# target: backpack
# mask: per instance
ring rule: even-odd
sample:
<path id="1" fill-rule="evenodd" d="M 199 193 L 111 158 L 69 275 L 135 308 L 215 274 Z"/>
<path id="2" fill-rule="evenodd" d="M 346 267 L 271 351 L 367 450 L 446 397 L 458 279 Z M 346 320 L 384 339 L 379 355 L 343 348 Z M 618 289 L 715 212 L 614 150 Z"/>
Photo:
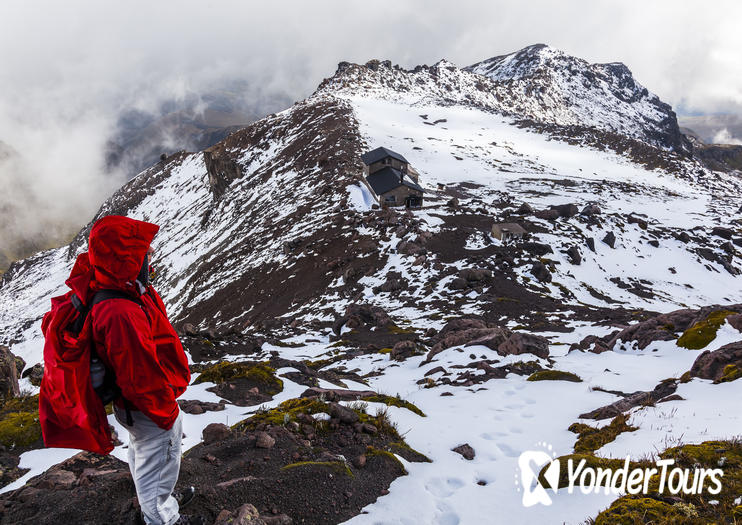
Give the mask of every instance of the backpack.
<path id="1" fill-rule="evenodd" d="M 139 300 L 121 291 L 115 290 L 102 290 L 95 293 L 87 306 L 72 291 L 52 299 L 52 308 L 43 316 L 42 329 L 45 337 L 44 354 L 44 369 L 39 398 L 39 417 L 45 447 L 77 448 L 101 454 L 108 454 L 113 448 L 112 437 L 104 406 L 122 394 L 116 383 L 114 371 L 106 368 L 96 353 L 92 339 L 92 327 L 88 314 L 94 305 L 102 301 L 117 298 L 130 300 L 141 305 Z M 127 405 L 127 419 L 131 419 Z"/>

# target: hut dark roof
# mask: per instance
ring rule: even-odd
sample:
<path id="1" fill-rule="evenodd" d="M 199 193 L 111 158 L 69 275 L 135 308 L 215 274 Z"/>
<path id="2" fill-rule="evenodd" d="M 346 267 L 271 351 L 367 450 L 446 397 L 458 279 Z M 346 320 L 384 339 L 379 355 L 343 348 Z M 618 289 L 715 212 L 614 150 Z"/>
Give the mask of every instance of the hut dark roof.
<path id="1" fill-rule="evenodd" d="M 387 157 L 391 157 L 399 161 L 408 164 L 410 163 L 400 154 L 383 147 L 379 147 L 366 153 L 360 156 L 362 160 L 366 165 L 370 165 L 374 163 Z"/>
<path id="2" fill-rule="evenodd" d="M 408 176 L 402 177 L 402 182 L 399 181 L 403 173 L 391 167 L 386 167 L 370 175 L 367 178 L 368 183 L 377 195 L 381 195 L 402 185 L 424 193 L 424 189 L 408 177 Z"/>

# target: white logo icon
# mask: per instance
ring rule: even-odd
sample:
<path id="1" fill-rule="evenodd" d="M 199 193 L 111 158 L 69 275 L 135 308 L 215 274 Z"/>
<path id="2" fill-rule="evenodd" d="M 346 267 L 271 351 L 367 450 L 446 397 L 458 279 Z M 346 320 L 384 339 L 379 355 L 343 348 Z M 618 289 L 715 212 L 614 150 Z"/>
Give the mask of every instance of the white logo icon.
<path id="1" fill-rule="evenodd" d="M 551 505 L 552 501 L 549 495 L 539 481 L 538 476 L 544 465 L 550 464 L 544 473 L 544 478 L 555 494 L 557 492 L 560 470 L 559 460 L 554 459 L 555 455 L 552 451 L 551 445 L 541 442 L 537 444 L 550 451 L 538 450 L 525 451 L 519 456 L 518 463 L 520 474 L 520 484 L 523 490 L 522 503 L 524 507 L 530 507 L 537 504 Z"/>

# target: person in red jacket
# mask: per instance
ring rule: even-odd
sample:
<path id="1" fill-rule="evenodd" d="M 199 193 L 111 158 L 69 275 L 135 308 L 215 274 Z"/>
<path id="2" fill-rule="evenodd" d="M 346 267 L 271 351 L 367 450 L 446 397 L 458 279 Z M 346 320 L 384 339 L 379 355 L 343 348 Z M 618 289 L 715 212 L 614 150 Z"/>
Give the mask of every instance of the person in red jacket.
<path id="1" fill-rule="evenodd" d="M 179 513 L 179 506 L 193 497 L 193 489 L 180 494 L 173 494 L 180 467 L 182 436 L 182 416 L 176 398 L 185 391 L 190 381 L 188 361 L 180 341 L 168 318 L 163 302 L 149 282 L 149 268 L 152 252 L 151 243 L 159 227 L 153 224 L 120 216 L 106 216 L 95 223 L 90 232 L 88 254 L 92 275 L 89 285 L 89 295 L 101 290 L 123 291 L 128 296 L 99 301 L 90 311 L 92 340 L 98 357 L 115 375 L 116 382 L 122 394 L 114 403 L 116 419 L 126 427 L 130 435 L 128 459 L 143 517 L 147 524 L 164 525 L 201 522 Z"/>

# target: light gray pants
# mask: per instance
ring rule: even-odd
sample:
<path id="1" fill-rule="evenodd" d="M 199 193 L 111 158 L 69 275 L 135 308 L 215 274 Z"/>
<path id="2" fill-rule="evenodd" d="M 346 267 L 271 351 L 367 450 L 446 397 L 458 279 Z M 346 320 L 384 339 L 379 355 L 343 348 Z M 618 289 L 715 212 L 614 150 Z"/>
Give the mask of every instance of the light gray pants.
<path id="1" fill-rule="evenodd" d="M 172 525 L 179 517 L 179 506 L 172 493 L 178 478 L 180 468 L 182 439 L 182 411 L 178 416 L 170 430 L 164 430 L 158 426 L 142 412 L 131 410 L 133 426 L 126 426 L 126 411 L 115 406 L 115 417 L 129 432 L 130 438 L 128 452 L 128 463 L 135 485 L 138 499 L 146 525 Z"/>

